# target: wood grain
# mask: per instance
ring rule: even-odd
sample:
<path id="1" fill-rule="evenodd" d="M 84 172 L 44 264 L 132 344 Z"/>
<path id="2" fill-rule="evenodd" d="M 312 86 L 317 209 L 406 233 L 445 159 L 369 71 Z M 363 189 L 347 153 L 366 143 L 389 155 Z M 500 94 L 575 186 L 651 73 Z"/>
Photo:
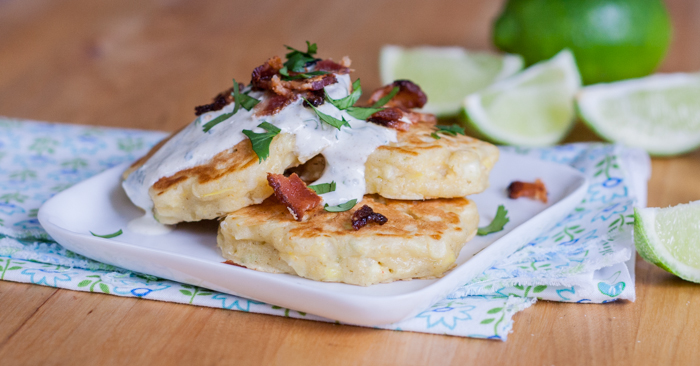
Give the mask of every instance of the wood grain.
<path id="1" fill-rule="evenodd" d="M 301 0 L 292 3 L 280 1 L 181 1 L 177 0 L 100 2 L 84 0 L 0 0 L 0 115 L 41 120 L 173 131 L 193 118 L 193 108 L 229 86 L 231 77 L 246 80 L 252 68 L 274 53 L 283 53 L 282 44 L 301 45 L 306 39 L 318 41 L 322 55 L 336 58 L 351 55 L 357 74 L 368 89 L 378 87 L 377 54 L 383 43 L 410 44 L 458 45 L 474 49 L 490 49 L 490 23 L 501 7 L 502 1 L 358 1 L 354 2 Z M 700 289 L 638 259 L 637 266 L 637 301 L 602 305 L 541 302 L 515 316 L 514 332 L 506 343 L 436 335 L 378 330 L 81 292 L 0 281 L 0 365 L 130 364 L 411 365 L 517 364 L 538 365 L 696 364 L 700 356 L 700 312 L 694 311 L 700 304 Z M 653 159 L 653 174 L 649 186 L 649 206 L 663 206 L 700 199 L 700 151 L 674 159 Z M 674 23 L 674 41 L 661 71 L 700 71 L 700 2 L 693 0 L 667 1 Z M 597 140 L 592 132 L 579 124 L 567 141 Z"/>

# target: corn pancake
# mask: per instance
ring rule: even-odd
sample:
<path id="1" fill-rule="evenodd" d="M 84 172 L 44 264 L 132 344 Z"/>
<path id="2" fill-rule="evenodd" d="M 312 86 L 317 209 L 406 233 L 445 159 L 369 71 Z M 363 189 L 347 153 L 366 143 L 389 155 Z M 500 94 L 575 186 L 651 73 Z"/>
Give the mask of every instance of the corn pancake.
<path id="1" fill-rule="evenodd" d="M 463 135 L 451 136 L 441 133 L 438 140 L 429 135 L 436 130 L 432 123 L 416 123 L 407 131 L 399 131 L 396 143 L 379 147 L 369 157 L 365 165 L 367 192 L 395 199 L 418 199 L 460 197 L 481 192 L 488 187 L 488 174 L 498 157 L 498 149 L 491 144 Z M 260 203 L 273 193 L 266 180 L 266 173 L 282 174 L 287 168 L 302 164 L 294 154 L 295 136 L 283 133 L 275 137 L 270 147 L 270 156 L 260 164 L 248 139 L 215 156 L 210 163 L 181 171 L 169 177 L 163 177 L 148 190 L 154 205 L 153 215 L 163 224 L 173 224 L 184 221 L 196 221 L 216 218 L 245 207 Z M 163 143 L 155 146 L 149 154 L 135 162 L 125 173 L 124 177 L 140 167 Z"/>
<path id="2" fill-rule="evenodd" d="M 366 190 L 368 194 L 376 193 L 387 198 L 408 200 L 438 198 L 462 197 L 484 191 L 488 186 L 489 173 L 499 156 L 499 151 L 495 146 L 477 139 L 459 134 L 455 136 L 439 133 L 440 139 L 436 139 L 430 135 L 435 132 L 435 126 L 430 123 L 416 123 L 407 131 L 399 131 L 396 142 L 377 148 L 368 158 L 365 167 Z"/>
<path id="3" fill-rule="evenodd" d="M 161 178 L 149 190 L 149 195 L 154 203 L 154 215 L 159 222 L 165 224 L 173 224 L 184 221 L 197 221 L 216 218 L 249 205 L 259 204 L 274 192 L 268 184 L 266 177 L 268 172 L 281 174 L 288 166 L 300 164 L 294 153 L 294 136 L 290 134 L 280 134 L 275 137 L 270 145 L 270 156 L 260 163 L 257 156 L 253 151 L 250 140 L 245 139 L 230 149 L 218 154 L 207 164 L 181 171 L 170 177 Z M 133 167 L 126 174 L 138 168 Z"/>
<path id="4" fill-rule="evenodd" d="M 346 283 L 365 286 L 399 280 L 439 277 L 453 267 L 461 249 L 476 233 L 479 218 L 475 203 L 464 198 L 440 199 L 424 201 L 403 201 L 386 199 L 375 195 L 367 195 L 352 210 L 338 213 L 318 211 L 305 222 L 295 221 L 284 205 L 272 197 L 257 205 L 247 207 L 230 214 L 221 222 L 217 240 L 224 258 L 251 269 L 275 273 L 289 273 L 314 280 Z M 383 225 L 372 223 L 356 231 L 352 228 L 351 215 L 365 204 L 387 217 L 389 221 Z"/>

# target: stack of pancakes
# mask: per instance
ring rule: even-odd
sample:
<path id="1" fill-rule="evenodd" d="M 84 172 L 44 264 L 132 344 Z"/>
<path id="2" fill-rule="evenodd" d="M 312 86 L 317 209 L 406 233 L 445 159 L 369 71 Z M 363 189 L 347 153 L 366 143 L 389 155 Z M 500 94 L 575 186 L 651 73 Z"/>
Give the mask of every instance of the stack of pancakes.
<path id="1" fill-rule="evenodd" d="M 435 123 L 422 121 L 411 124 L 408 130 L 397 130 L 397 141 L 380 147 L 370 154 L 365 164 L 366 196 L 351 209 L 344 212 L 314 211 L 302 221 L 297 221 L 285 205 L 276 198 L 267 179 L 268 174 L 296 173 L 309 185 L 320 176 L 325 164 L 321 155 L 302 163 L 295 153 L 295 135 L 282 132 L 273 138 L 268 158 L 260 162 L 248 138 L 217 155 L 207 163 L 160 179 L 148 190 L 154 204 L 153 214 L 162 223 L 167 224 L 216 218 L 221 219 L 217 241 L 223 256 L 229 262 L 252 269 L 274 273 L 286 273 L 320 281 L 341 282 L 363 286 L 400 280 L 440 277 L 454 265 L 461 249 L 476 233 L 479 219 L 476 205 L 464 196 L 481 192 L 488 187 L 488 174 L 498 158 L 498 149 L 492 145 L 464 135 L 440 133 L 437 139 Z M 387 218 L 384 224 L 371 223 L 357 230 L 352 223 L 353 213 L 365 205 Z M 143 164 L 161 147 L 161 143 L 124 173 L 126 177 Z"/>

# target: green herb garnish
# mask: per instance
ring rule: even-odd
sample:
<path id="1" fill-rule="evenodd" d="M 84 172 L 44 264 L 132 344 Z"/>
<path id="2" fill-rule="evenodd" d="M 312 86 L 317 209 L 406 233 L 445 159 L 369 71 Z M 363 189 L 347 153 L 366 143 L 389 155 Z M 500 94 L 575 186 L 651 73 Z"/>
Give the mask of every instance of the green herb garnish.
<path id="1" fill-rule="evenodd" d="M 335 206 L 328 206 L 328 204 L 324 205 L 324 210 L 330 212 L 342 212 L 347 211 L 353 208 L 357 202 L 356 198 L 346 202 Z"/>
<path id="2" fill-rule="evenodd" d="M 285 55 L 288 60 L 283 65 L 283 68 L 279 70 L 283 80 L 290 80 L 302 78 L 306 78 L 312 75 L 318 75 L 328 73 L 326 72 L 312 72 L 293 76 L 289 76 L 289 72 L 293 72 L 302 73 L 306 71 L 306 63 L 317 61 L 317 59 L 312 55 L 315 55 L 317 51 L 317 47 L 316 43 L 311 44 L 309 41 L 306 41 L 307 47 L 307 51 L 303 52 L 294 48 L 285 45 L 286 48 L 291 51 Z"/>
<path id="3" fill-rule="evenodd" d="M 357 79 L 352 85 L 353 90 L 351 94 L 343 98 L 335 100 L 330 97 L 327 92 L 325 93 L 326 97 L 326 100 L 336 107 L 341 110 L 345 110 L 351 107 L 358 101 L 362 94 L 361 86 L 360 83 L 360 79 Z"/>
<path id="4" fill-rule="evenodd" d="M 240 93 L 238 84 L 234 78 L 233 83 L 234 86 L 232 94 L 235 102 L 233 111 L 230 113 L 226 113 L 219 115 L 219 116 L 203 125 L 203 132 L 207 132 L 220 123 L 228 119 L 235 114 L 236 114 L 241 107 L 249 111 L 256 105 L 260 102 L 260 101 L 244 93 Z"/>
<path id="5" fill-rule="evenodd" d="M 234 115 L 238 111 L 241 106 L 248 111 L 249 111 L 261 101 L 251 97 L 244 93 L 240 93 L 238 84 L 234 78 L 233 80 L 234 87 L 233 90 L 233 95 L 235 103 L 233 113 Z"/>
<path id="6" fill-rule="evenodd" d="M 250 130 L 244 130 L 242 131 L 251 141 L 253 151 L 255 152 L 259 159 L 259 163 L 266 159 L 269 155 L 269 147 L 274 137 L 282 131 L 275 126 L 267 122 L 262 122 L 258 127 L 268 131 L 264 133 L 256 133 Z"/>
<path id="7" fill-rule="evenodd" d="M 383 110 L 383 108 L 379 108 L 357 107 L 349 107 L 346 111 L 348 114 L 357 119 L 363 120 L 367 120 L 371 115 L 379 111 Z"/>
<path id="8" fill-rule="evenodd" d="M 347 126 L 345 127 L 351 128 L 348 122 L 342 116 L 342 120 L 338 120 L 337 118 L 331 116 L 320 111 L 307 100 L 303 98 L 306 102 L 315 112 L 321 121 L 322 121 L 340 130 L 342 126 Z"/>
<path id="9" fill-rule="evenodd" d="M 454 124 L 449 126 L 445 125 L 439 125 L 438 124 L 436 133 L 442 133 L 447 134 L 452 136 L 456 136 L 458 134 L 465 135 L 465 129 L 456 124 Z"/>
<path id="10" fill-rule="evenodd" d="M 387 103 L 398 93 L 400 88 L 398 86 L 394 86 L 396 87 L 393 87 L 389 94 L 385 96 L 376 102 L 372 105 L 373 108 L 377 108 L 382 107 Z"/>
<path id="11" fill-rule="evenodd" d="M 442 138 L 438 135 L 436 134 L 438 133 L 431 133 L 430 136 L 437 140 L 441 139 Z"/>
<path id="12" fill-rule="evenodd" d="M 499 205 L 495 217 L 490 224 L 484 227 L 478 228 L 477 235 L 482 236 L 489 235 L 487 234 L 498 232 L 503 230 L 505 225 L 509 222 L 509 218 L 507 216 L 508 212 L 503 205 Z"/>
<path id="13" fill-rule="evenodd" d="M 203 128 L 203 132 L 208 132 L 212 128 L 222 122 L 234 115 L 234 111 L 230 113 L 225 113 L 208 122 L 202 126 Z"/>
<path id="14" fill-rule="evenodd" d="M 335 181 L 330 182 L 332 183 L 323 183 L 315 185 L 311 185 L 307 187 L 312 190 L 316 193 L 319 194 L 323 194 L 332 192 L 336 190 L 336 185 Z"/>
<path id="15" fill-rule="evenodd" d="M 93 236 L 103 238 L 107 238 L 107 239 L 116 237 L 124 233 L 123 232 L 120 228 L 118 231 L 113 233 L 104 235 L 100 235 L 96 234 L 91 231 L 90 232 Z"/>

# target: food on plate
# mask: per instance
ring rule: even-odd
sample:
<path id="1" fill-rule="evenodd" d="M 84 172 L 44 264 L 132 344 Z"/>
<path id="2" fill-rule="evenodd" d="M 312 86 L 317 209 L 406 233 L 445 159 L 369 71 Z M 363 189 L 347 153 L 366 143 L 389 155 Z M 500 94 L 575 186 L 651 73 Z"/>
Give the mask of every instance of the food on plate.
<path id="1" fill-rule="evenodd" d="M 306 221 L 300 222 L 295 220 L 284 205 L 272 198 L 265 200 L 262 204 L 250 206 L 230 214 L 222 221 L 218 237 L 218 244 L 225 258 L 248 268 L 275 273 L 288 273 L 315 280 L 365 285 L 415 278 L 438 278 L 447 270 L 453 267 L 461 249 L 476 233 L 479 218 L 476 205 L 465 198 L 439 199 L 420 201 L 393 200 L 374 195 L 367 195 L 354 209 L 343 212 L 330 212 L 322 210 Z M 388 219 L 383 225 L 371 222 L 358 230 L 354 230 L 351 217 L 365 205 Z"/>
<path id="2" fill-rule="evenodd" d="M 479 218 L 475 204 L 463 197 L 487 189 L 489 172 L 498 158 L 498 149 L 491 144 L 466 136 L 461 126 L 437 126 L 435 115 L 418 112 L 428 100 L 419 86 L 408 80 L 397 80 L 373 92 L 365 105 L 357 105 L 362 92 L 359 80 L 352 82 L 349 57 L 337 62 L 315 58 L 316 45 L 308 43 L 306 52 L 290 48 L 284 60 L 274 56 L 253 70 L 249 86 L 233 80 L 233 87 L 217 95 L 211 103 L 196 107 L 196 120 L 161 143 L 125 171 L 123 186 L 131 201 L 163 224 L 221 218 L 218 240 L 224 258 L 230 263 L 264 271 L 295 274 L 312 279 L 366 285 L 397 280 L 438 277 L 453 266 L 462 246 L 476 234 Z"/>
<path id="3" fill-rule="evenodd" d="M 495 146 L 459 133 L 450 134 L 446 133 L 430 123 L 415 123 L 406 131 L 397 131 L 397 141 L 379 147 L 369 156 L 365 165 L 365 179 L 368 193 L 376 193 L 386 198 L 401 199 L 422 199 L 460 197 L 481 192 L 487 188 L 489 172 L 498 158 L 498 150 Z"/>
<path id="4" fill-rule="evenodd" d="M 546 204 L 547 202 L 547 190 L 545 185 L 540 179 L 536 179 L 534 183 L 527 182 L 517 181 L 512 182 L 507 188 L 508 196 L 512 199 L 516 199 L 521 197 L 525 197 L 540 201 Z"/>
<path id="5" fill-rule="evenodd" d="M 321 99 L 318 107 L 304 107 L 309 98 L 308 91 L 286 91 L 290 95 L 279 95 L 269 90 L 256 90 L 260 86 L 241 89 L 262 101 L 248 111 L 243 109 L 204 133 L 203 127 L 233 110 L 232 104 L 216 103 L 224 99 L 220 93 L 211 105 L 198 107 L 198 111 L 206 111 L 194 122 L 152 149 L 144 158 L 138 160 L 125 173 L 125 190 L 134 203 L 148 212 L 152 211 L 158 222 L 165 224 L 216 218 L 252 204 L 258 204 L 273 193 L 266 180 L 266 173 L 282 174 L 286 169 L 300 165 L 319 155 L 332 160 L 324 181 L 334 179 L 355 191 L 351 196 L 334 198 L 334 205 L 353 198 L 361 199 L 363 191 L 397 199 L 416 199 L 456 197 L 481 192 L 487 187 L 489 172 L 498 157 L 498 149 L 492 145 L 470 137 L 458 134 L 437 139 L 431 136 L 438 131 L 434 116 L 410 111 L 425 103 L 425 96 L 415 84 L 405 81 L 399 88 L 399 92 L 388 101 L 388 108 L 363 108 L 349 106 L 343 110 Z M 282 130 L 270 140 L 268 157 L 261 160 L 242 131 L 256 128 L 261 122 L 268 122 Z M 336 81 L 318 90 L 338 99 L 350 97 L 350 77 L 342 72 L 329 75 Z M 349 121 L 353 128 L 340 130 L 318 119 L 318 112 L 340 121 Z M 287 105 L 273 113 L 268 111 L 270 105 L 275 105 L 281 96 Z M 336 132 L 347 137 L 339 144 L 331 144 Z M 381 88 L 374 103 L 384 96 Z M 357 181 L 363 177 L 366 190 Z M 354 177 L 353 170 L 365 170 Z M 409 85 L 405 93 L 400 89 Z M 355 117 L 364 117 L 368 122 Z"/>

